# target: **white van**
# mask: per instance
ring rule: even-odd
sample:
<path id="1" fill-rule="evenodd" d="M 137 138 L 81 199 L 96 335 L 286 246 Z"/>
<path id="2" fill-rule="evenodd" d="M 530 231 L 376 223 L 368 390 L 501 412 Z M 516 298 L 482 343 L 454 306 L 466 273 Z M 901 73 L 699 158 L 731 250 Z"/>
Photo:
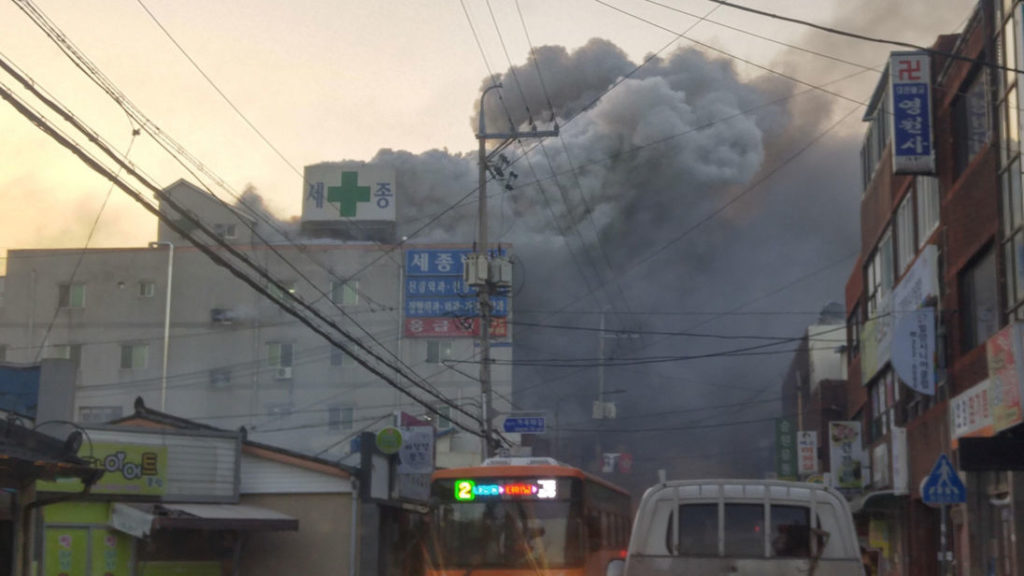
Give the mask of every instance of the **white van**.
<path id="1" fill-rule="evenodd" d="M 836 490 L 815 484 L 779 481 L 737 480 L 667 481 L 649 488 L 641 500 L 635 520 L 624 568 L 626 576 L 710 575 L 735 576 L 864 576 L 854 523 L 846 501 Z M 619 572 L 623 566 L 609 567 L 609 575 Z"/>

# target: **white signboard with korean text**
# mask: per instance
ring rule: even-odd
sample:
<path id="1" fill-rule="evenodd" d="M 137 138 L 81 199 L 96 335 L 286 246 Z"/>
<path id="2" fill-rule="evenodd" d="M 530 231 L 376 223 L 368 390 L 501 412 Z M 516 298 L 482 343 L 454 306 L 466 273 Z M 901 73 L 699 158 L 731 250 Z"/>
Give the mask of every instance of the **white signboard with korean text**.
<path id="1" fill-rule="evenodd" d="M 935 346 L 936 316 L 934 308 L 928 307 L 909 313 L 901 314 L 896 318 L 892 342 L 892 365 L 900 379 L 909 387 L 919 393 L 929 395 L 935 395 Z"/>
<path id="2" fill-rule="evenodd" d="M 890 81 L 889 87 L 891 107 L 890 111 L 893 154 L 893 169 L 895 173 L 909 173 L 930 174 L 935 172 L 935 155 L 933 145 L 932 107 L 930 85 L 930 55 L 925 52 L 891 52 L 889 65 Z"/>
<path id="3" fill-rule="evenodd" d="M 321 163 L 305 167 L 302 221 L 343 221 L 352 220 L 375 221 L 394 221 L 396 217 L 395 201 L 396 190 L 394 169 L 369 165 L 347 168 L 341 163 Z"/>
<path id="4" fill-rule="evenodd" d="M 434 469 L 434 426 L 412 426 L 401 428 L 402 444 L 398 451 L 398 462 L 396 470 L 398 474 L 431 474 Z"/>
<path id="5" fill-rule="evenodd" d="M 995 434 L 992 404 L 993 397 L 991 381 L 986 379 L 951 399 L 949 404 L 952 442 L 952 448 L 958 448 L 958 439 L 966 437 L 988 437 Z"/>
<path id="6" fill-rule="evenodd" d="M 818 473 L 818 431 L 801 431 L 797 433 L 798 455 L 798 473 L 801 475 L 812 475 Z"/>

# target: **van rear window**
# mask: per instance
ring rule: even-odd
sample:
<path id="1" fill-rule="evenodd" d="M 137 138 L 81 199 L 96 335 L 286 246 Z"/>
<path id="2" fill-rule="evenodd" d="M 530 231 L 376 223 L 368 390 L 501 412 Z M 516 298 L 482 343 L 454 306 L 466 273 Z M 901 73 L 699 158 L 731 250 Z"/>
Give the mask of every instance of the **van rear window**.
<path id="1" fill-rule="evenodd" d="M 805 506 L 770 505 L 770 526 L 766 521 L 764 504 L 728 503 L 724 507 L 724 555 L 730 557 L 765 557 L 766 541 L 771 557 L 811 557 L 811 539 L 810 510 Z M 666 533 L 666 545 L 671 554 L 683 556 L 718 556 L 719 513 L 718 504 L 683 504 L 678 507 L 678 525 L 676 516 L 670 515 Z M 827 542 L 819 536 L 817 550 L 822 551 Z"/>

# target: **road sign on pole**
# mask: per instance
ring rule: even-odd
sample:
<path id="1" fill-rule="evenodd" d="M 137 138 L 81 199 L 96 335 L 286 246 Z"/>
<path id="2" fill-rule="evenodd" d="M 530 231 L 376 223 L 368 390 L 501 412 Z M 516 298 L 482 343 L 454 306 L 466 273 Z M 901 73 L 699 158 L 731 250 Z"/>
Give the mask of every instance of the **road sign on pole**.
<path id="1" fill-rule="evenodd" d="M 518 433 L 541 434 L 545 433 L 546 425 L 544 416 L 509 416 L 504 419 L 503 428 L 504 432 L 509 433 Z"/>
<path id="2" fill-rule="evenodd" d="M 931 472 L 923 481 L 920 487 L 922 501 L 926 504 L 932 506 L 939 506 L 963 503 L 966 501 L 966 488 L 946 455 L 941 453 Z"/>

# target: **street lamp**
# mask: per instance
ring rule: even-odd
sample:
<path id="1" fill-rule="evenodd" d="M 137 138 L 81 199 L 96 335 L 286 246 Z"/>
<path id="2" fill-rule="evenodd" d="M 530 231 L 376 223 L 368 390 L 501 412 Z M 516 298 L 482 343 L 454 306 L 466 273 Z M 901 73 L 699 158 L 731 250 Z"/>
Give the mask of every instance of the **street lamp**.
<path id="1" fill-rule="evenodd" d="M 161 387 L 160 409 L 163 413 L 166 408 L 167 370 L 168 363 L 169 335 L 172 289 L 173 276 L 174 244 L 169 241 L 149 242 L 149 248 L 155 248 L 161 246 L 168 246 L 168 261 L 164 329 Z"/>
<path id="2" fill-rule="evenodd" d="M 560 396 L 555 399 L 554 421 L 555 433 L 555 445 L 553 450 L 555 459 L 557 460 L 560 446 L 560 433 L 561 431 L 559 418 L 561 401 L 566 398 L 577 397 L 587 395 L 587 393 L 572 393 Z M 617 389 L 603 392 L 603 396 L 609 396 L 627 393 L 627 390 Z"/>

